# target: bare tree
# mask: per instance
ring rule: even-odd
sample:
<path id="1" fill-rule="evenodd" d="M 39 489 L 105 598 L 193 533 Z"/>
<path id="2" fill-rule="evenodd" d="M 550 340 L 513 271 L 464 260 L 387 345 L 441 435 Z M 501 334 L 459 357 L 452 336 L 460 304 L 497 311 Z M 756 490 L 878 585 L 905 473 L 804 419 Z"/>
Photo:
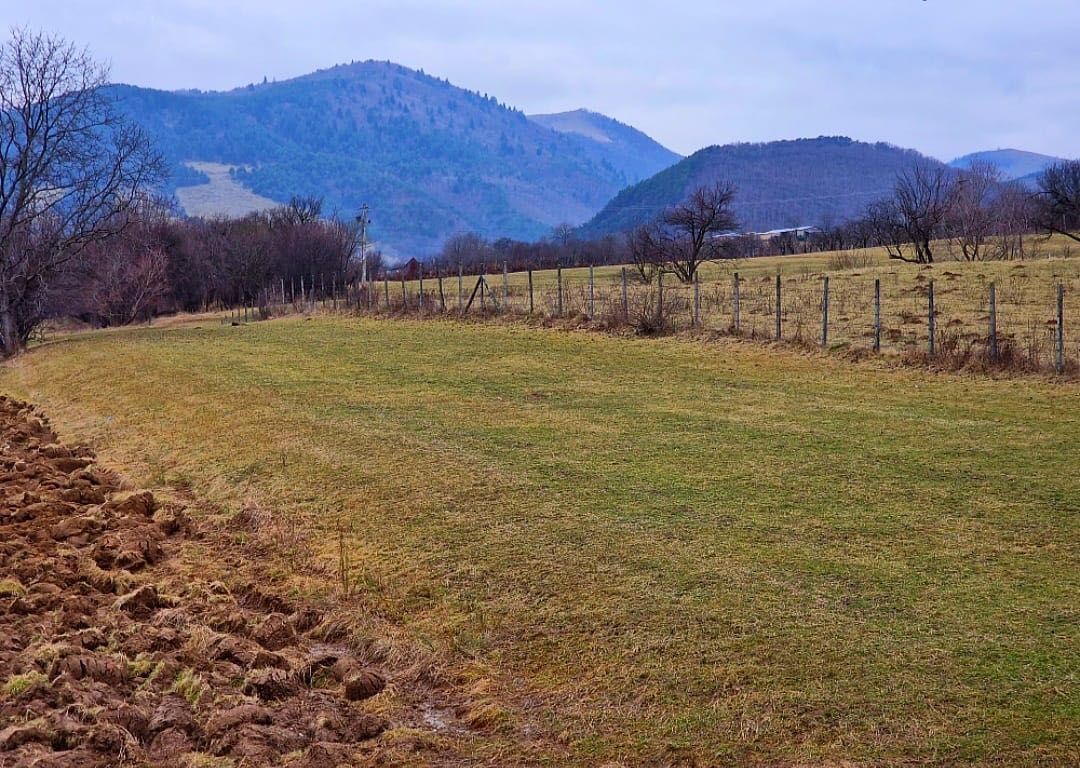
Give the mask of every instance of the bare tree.
<path id="1" fill-rule="evenodd" d="M 994 236 L 997 232 L 998 200 L 1001 185 L 1000 174 L 992 163 L 977 161 L 968 170 L 961 172 L 956 181 L 945 223 L 949 246 L 958 250 L 961 259 L 967 261 L 978 261 L 989 257 L 995 243 Z"/>
<path id="2" fill-rule="evenodd" d="M 998 257 L 1004 259 L 1022 259 L 1025 255 L 1025 235 L 1036 230 L 1036 201 L 1027 189 L 1018 182 L 1013 181 L 1002 185 L 994 204 L 995 231 L 999 239 Z"/>
<path id="3" fill-rule="evenodd" d="M 735 186 L 726 182 L 718 182 L 711 186 L 700 187 L 684 202 L 664 212 L 660 218 L 666 233 L 664 245 L 670 270 L 683 282 L 691 282 L 702 263 L 720 258 L 724 251 L 724 241 L 720 236 L 731 232 L 737 225 L 731 206 L 736 193 Z"/>
<path id="4" fill-rule="evenodd" d="M 443 263 L 451 267 L 463 266 L 469 268 L 481 266 L 491 253 L 491 246 L 482 236 L 474 232 L 462 232 L 450 236 L 445 242 L 440 257 Z"/>
<path id="5" fill-rule="evenodd" d="M 105 326 L 123 325 L 151 318 L 155 312 L 156 304 L 167 294 L 167 254 L 161 249 L 142 247 L 136 244 L 134 248 L 111 252 L 96 268 L 88 290 L 87 302 L 101 324 Z"/>
<path id="6" fill-rule="evenodd" d="M 88 245 L 118 234 L 132 219 L 123 215 L 164 173 L 164 164 L 140 129 L 121 119 L 106 89 L 107 70 L 93 61 L 88 53 L 57 37 L 16 29 L 0 48 L 0 335 L 5 356 L 19 352 L 40 320 L 52 282 L 83 255 Z"/>
<path id="7" fill-rule="evenodd" d="M 943 224 L 952 204 L 954 181 L 952 173 L 946 166 L 931 163 L 925 160 L 917 160 L 910 168 L 897 176 L 894 191 L 895 209 L 915 253 L 910 257 L 902 255 L 899 249 L 889 252 L 891 258 L 917 263 L 934 263 L 932 242 L 943 234 Z"/>
<path id="8" fill-rule="evenodd" d="M 662 268 L 666 259 L 665 250 L 662 244 L 662 234 L 657 224 L 639 226 L 627 234 L 626 245 L 636 272 L 641 281 L 645 283 L 651 283 Z"/>
<path id="9" fill-rule="evenodd" d="M 1053 164 L 1046 168 L 1038 178 L 1038 184 L 1040 188 L 1041 208 L 1039 219 L 1040 227 L 1050 233 L 1061 234 L 1080 242 L 1080 233 L 1076 233 L 1080 226 L 1080 160 L 1069 160 Z"/>
<path id="10" fill-rule="evenodd" d="M 869 205 L 863 220 L 869 233 L 870 241 L 885 248 L 889 258 L 904 261 L 914 261 L 915 257 L 908 255 L 913 249 L 903 218 L 894 200 L 886 199 Z"/>

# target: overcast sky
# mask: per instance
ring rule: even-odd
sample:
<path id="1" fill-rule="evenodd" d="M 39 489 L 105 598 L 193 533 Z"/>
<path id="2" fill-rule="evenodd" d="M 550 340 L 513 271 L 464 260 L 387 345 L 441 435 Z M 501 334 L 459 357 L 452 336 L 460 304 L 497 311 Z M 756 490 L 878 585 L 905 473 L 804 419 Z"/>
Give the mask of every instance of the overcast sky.
<path id="1" fill-rule="evenodd" d="M 913 147 L 945 160 L 973 150 L 1013 147 L 1073 157 L 1080 155 L 1080 0 L 818 0 L 686 0 L 682 2 L 549 0 L 0 0 L 0 22 L 45 29 L 86 45 L 112 67 L 114 80 L 162 88 L 228 89 L 264 78 L 282 79 L 350 60 L 389 59 L 492 95 L 531 114 L 585 107 L 631 123 L 678 152 L 689 153 L 708 144 L 839 134 Z"/>

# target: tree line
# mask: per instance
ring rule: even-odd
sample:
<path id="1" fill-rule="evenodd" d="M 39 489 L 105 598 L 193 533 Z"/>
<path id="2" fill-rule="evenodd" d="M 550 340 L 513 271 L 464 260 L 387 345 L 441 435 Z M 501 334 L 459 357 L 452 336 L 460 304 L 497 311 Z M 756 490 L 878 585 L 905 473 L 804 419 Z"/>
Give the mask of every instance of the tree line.
<path id="1" fill-rule="evenodd" d="M 294 198 L 290 203 L 271 210 L 239 217 L 181 218 L 167 201 L 149 198 L 119 214 L 127 220 L 114 235 L 90 243 L 76 263 L 56 277 L 43 317 L 74 317 L 96 326 L 110 326 L 142 321 L 164 313 L 205 311 L 220 306 L 264 306 L 272 296 L 327 292 L 359 278 L 357 259 L 359 233 L 355 224 L 322 216 L 322 201 L 316 198 Z M 368 254 L 369 267 L 378 270 L 381 257 L 377 252 Z"/>

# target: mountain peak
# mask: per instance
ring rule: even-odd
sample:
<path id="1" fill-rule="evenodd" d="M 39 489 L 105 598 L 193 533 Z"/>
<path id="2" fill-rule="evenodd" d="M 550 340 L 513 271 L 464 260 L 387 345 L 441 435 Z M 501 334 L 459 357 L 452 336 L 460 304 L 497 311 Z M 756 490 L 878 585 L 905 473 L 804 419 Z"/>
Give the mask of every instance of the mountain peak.
<path id="1" fill-rule="evenodd" d="M 965 169 L 971 167 L 973 163 L 980 162 L 990 163 L 995 166 L 1006 180 L 1013 180 L 1039 173 L 1048 166 L 1061 160 L 1061 158 L 1028 151 L 1011 148 L 974 152 L 955 159 L 949 163 L 950 167 Z"/>

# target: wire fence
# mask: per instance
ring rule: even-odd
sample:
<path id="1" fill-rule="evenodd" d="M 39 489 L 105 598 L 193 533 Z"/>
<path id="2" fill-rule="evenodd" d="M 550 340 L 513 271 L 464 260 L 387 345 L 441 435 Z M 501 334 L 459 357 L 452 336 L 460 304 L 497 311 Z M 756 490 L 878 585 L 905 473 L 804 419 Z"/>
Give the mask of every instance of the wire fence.
<path id="1" fill-rule="evenodd" d="M 1075 373 L 1080 365 L 1080 263 L 1059 262 L 1066 266 L 1031 274 L 1024 263 L 985 272 L 950 270 L 948 266 L 918 270 L 871 270 L 864 272 L 731 273 L 685 283 L 663 273 L 646 283 L 632 268 L 581 268 L 538 272 L 424 275 L 411 279 L 385 277 L 365 283 L 311 280 L 311 286 L 281 286 L 263 291 L 264 312 L 280 311 L 343 310 L 375 313 L 460 316 L 514 315 L 650 333 L 695 330 L 826 348 L 930 358 L 943 362 L 980 364 Z"/>

